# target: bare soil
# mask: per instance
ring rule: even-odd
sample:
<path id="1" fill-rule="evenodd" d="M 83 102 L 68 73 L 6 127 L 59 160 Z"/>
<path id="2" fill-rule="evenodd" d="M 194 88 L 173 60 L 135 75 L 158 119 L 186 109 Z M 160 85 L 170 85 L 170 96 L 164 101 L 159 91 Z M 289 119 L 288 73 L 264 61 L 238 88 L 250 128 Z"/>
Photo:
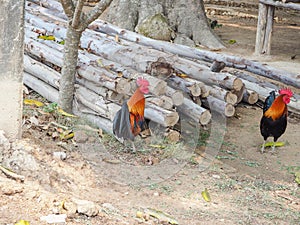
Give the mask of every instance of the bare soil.
<path id="1" fill-rule="evenodd" d="M 67 224 L 73 225 L 120 224 L 168 224 L 173 222 L 168 218 L 158 219 L 148 214 L 147 209 L 154 209 L 168 214 L 180 224 L 300 224 L 300 187 L 295 181 L 295 172 L 300 170 L 300 151 L 299 142 L 300 132 L 299 115 L 290 114 L 287 131 L 279 140 L 286 142 L 285 146 L 276 149 L 276 154 L 271 154 L 269 149 L 262 155 L 259 150 L 263 140 L 258 129 L 262 112 L 258 106 L 241 105 L 237 106 L 237 116 L 226 120 L 225 135 L 220 149 L 216 149 L 217 155 L 210 156 L 206 151 L 208 145 L 207 140 L 217 142 L 217 139 L 211 140 L 207 135 L 210 130 L 201 129 L 198 142 L 190 159 L 186 160 L 176 157 L 164 164 L 165 150 L 159 147 L 164 146 L 169 149 L 185 147 L 165 142 L 158 143 L 145 151 L 140 150 L 152 143 L 148 139 L 139 141 L 137 154 L 132 153 L 106 134 L 102 135 L 82 120 L 66 119 L 56 115 L 43 113 L 35 106 L 24 106 L 24 118 L 26 122 L 23 131 L 23 139 L 13 146 L 14 151 L 22 151 L 32 156 L 31 160 L 21 162 L 11 161 L 10 166 L 16 172 L 25 176 L 25 182 L 16 181 L 0 173 L 0 224 L 14 224 L 21 219 L 30 221 L 30 224 L 47 224 L 39 219 L 49 214 L 67 214 Z M 300 64 L 300 34 L 299 13 L 281 10 L 275 11 L 279 21 L 275 25 L 272 46 L 272 57 L 253 57 L 256 29 L 257 2 L 251 7 L 229 6 L 206 4 L 209 9 L 208 16 L 212 19 L 216 19 L 223 26 L 215 29 L 228 48 L 224 52 L 259 60 L 275 66 L 299 72 Z M 72 207 L 76 199 L 88 200 L 96 204 L 99 214 L 90 217 L 82 213 L 76 213 Z M 55 132 L 60 133 L 61 129 L 56 125 L 43 127 L 52 121 L 72 127 L 75 123 L 75 142 L 71 140 L 60 141 Z M 212 201 L 206 202 L 201 194 L 206 188 Z M 55 157 L 54 152 L 66 152 L 66 159 Z M 225 12 L 238 13 L 239 16 L 223 15 Z M 138 211 L 143 212 L 143 218 L 137 218 Z M 236 40 L 236 44 L 229 44 L 229 40 Z M 30 120 L 32 116 L 37 118 L 38 122 Z M 41 100 L 38 96 L 31 94 L 31 97 Z M 155 170 L 161 163 L 164 167 Z M 208 167 L 201 166 L 208 162 Z M 292 61 L 291 56 L 296 56 Z M 10 151 L 9 156 L 14 154 Z"/>

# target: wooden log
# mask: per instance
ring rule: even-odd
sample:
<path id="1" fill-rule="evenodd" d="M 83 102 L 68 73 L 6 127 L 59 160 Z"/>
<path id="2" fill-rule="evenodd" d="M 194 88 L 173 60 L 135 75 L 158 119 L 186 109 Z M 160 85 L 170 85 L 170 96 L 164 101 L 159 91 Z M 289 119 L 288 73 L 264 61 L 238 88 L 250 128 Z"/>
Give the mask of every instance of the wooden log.
<path id="1" fill-rule="evenodd" d="M 196 97 L 201 95 L 201 87 L 198 83 L 190 81 L 188 81 L 180 77 L 173 75 L 168 78 L 168 84 L 176 89 L 182 90 L 184 92 Z"/>
<path id="2" fill-rule="evenodd" d="M 285 8 L 296 10 L 300 11 L 300 5 L 296 3 L 288 2 L 290 3 L 284 3 L 280 1 L 266 0 L 259 0 L 260 3 L 273 6 Z"/>
<path id="3" fill-rule="evenodd" d="M 149 102 L 158 106 L 165 109 L 169 110 L 173 109 L 173 104 L 174 106 L 172 98 L 165 95 L 161 95 L 163 96 L 155 97 L 146 97 L 147 101 L 148 102 Z"/>
<path id="4" fill-rule="evenodd" d="M 184 97 L 181 91 L 176 90 L 168 86 L 166 88 L 166 96 L 171 97 L 172 101 L 175 106 L 178 106 L 182 104 L 184 99 Z"/>
<path id="5" fill-rule="evenodd" d="M 92 82 L 88 80 L 84 79 L 77 79 L 76 82 L 77 83 L 87 88 L 108 100 L 120 103 L 124 101 L 125 95 L 115 92 L 104 87 L 98 83 Z"/>
<path id="6" fill-rule="evenodd" d="M 59 89 L 59 87 L 60 73 L 54 70 L 42 63 L 35 60 L 27 55 L 24 55 L 24 71 L 42 80 L 48 84 L 52 86 L 57 89 Z"/>
<path id="7" fill-rule="evenodd" d="M 222 114 L 223 115 L 227 116 L 225 117 L 230 117 L 234 116 L 235 112 L 235 107 L 231 104 L 221 100 L 212 96 L 208 96 L 206 100 L 208 101 L 203 101 L 203 105 L 209 108 L 212 110 Z"/>
<path id="8" fill-rule="evenodd" d="M 99 116 L 107 118 L 112 120 L 112 112 L 109 111 L 108 108 L 106 100 L 101 96 L 80 85 L 76 85 L 75 88 L 75 98 L 84 105 L 98 114 Z"/>
<path id="9" fill-rule="evenodd" d="M 177 143 L 180 139 L 180 132 L 179 132 L 175 130 L 169 129 L 164 135 L 168 141 L 172 142 L 173 143 Z"/>
<path id="10" fill-rule="evenodd" d="M 111 120 L 97 115 L 90 109 L 89 109 L 85 106 L 79 102 L 74 101 L 73 106 L 73 113 L 78 116 L 79 116 L 84 119 L 86 119 L 97 126 L 98 127 L 105 131 L 107 133 L 113 134 L 112 127 L 113 129 L 113 124 Z"/>
<path id="11" fill-rule="evenodd" d="M 241 90 L 239 91 L 232 90 L 231 93 L 237 96 L 237 102 L 234 104 L 232 105 L 236 105 L 241 102 L 243 98 L 243 94 L 244 94 L 246 87 L 245 89 L 245 84 L 243 84 L 243 86 Z"/>
<path id="12" fill-rule="evenodd" d="M 58 102 L 58 90 L 56 89 L 52 86 L 46 83 L 34 76 L 26 72 L 24 72 L 23 80 L 24 84 L 40 94 L 49 101 L 54 102 Z"/>
<path id="13" fill-rule="evenodd" d="M 243 96 L 243 101 L 249 104 L 251 104 L 251 105 L 256 103 L 257 102 L 259 97 L 258 96 L 257 92 L 249 90 L 245 90 Z"/>
<path id="14" fill-rule="evenodd" d="M 246 70 L 253 73 L 273 79 L 277 80 L 285 84 L 300 88 L 300 79 L 297 74 L 275 68 L 262 63 L 235 56 L 208 51 L 177 44 L 165 42 L 148 38 L 138 34 L 134 32 L 128 31 L 108 23 L 100 20 L 96 20 L 95 22 L 90 25 L 90 29 L 114 36 L 117 35 L 120 39 L 138 43 L 145 46 L 151 47 L 158 50 L 175 54 L 182 57 L 186 57 L 194 59 L 203 60 L 209 62 L 217 61 L 225 63 L 227 67 L 232 67 Z"/>
<path id="15" fill-rule="evenodd" d="M 178 107 L 178 111 L 184 114 L 190 118 L 191 118 L 202 125 L 206 125 L 210 122 L 211 118 L 211 116 L 210 112 L 206 109 L 193 102 L 193 101 L 185 97 L 183 103 L 179 106 Z"/>
<path id="16" fill-rule="evenodd" d="M 82 77 L 90 81 L 99 83 L 103 86 L 111 90 L 115 91 L 119 93 L 127 94 L 132 93 L 130 83 L 126 79 L 118 76 L 118 74 L 105 68 L 95 65 L 83 63 L 81 62 L 81 58 L 79 55 L 79 66 L 77 70 L 79 77 L 76 79 L 80 79 Z M 25 35 L 25 51 L 40 58 L 41 60 L 49 62 L 60 67 L 62 66 L 63 62 L 63 54 L 55 49 L 49 47 L 39 42 L 32 39 L 28 39 Z"/>
<path id="17" fill-rule="evenodd" d="M 224 101 L 233 105 L 237 103 L 237 96 L 231 92 L 217 86 L 213 85 L 214 86 L 206 86 L 206 87 L 212 97 L 213 95 L 214 97 Z"/>
<path id="18" fill-rule="evenodd" d="M 38 7 L 38 5 L 42 6 L 45 10 L 48 9 L 55 10 L 59 12 L 64 13 L 64 11 L 60 2 L 55 0 L 26 0 L 26 5 L 28 5 L 28 3 L 31 7 L 32 5 L 30 4 L 35 3 Z M 67 18 L 66 16 L 63 17 Z"/>
<path id="19" fill-rule="evenodd" d="M 166 127 L 173 126 L 178 122 L 179 118 L 179 116 L 177 112 L 164 109 L 153 104 L 149 102 L 146 103 L 145 113 L 145 117 L 153 121 Z"/>

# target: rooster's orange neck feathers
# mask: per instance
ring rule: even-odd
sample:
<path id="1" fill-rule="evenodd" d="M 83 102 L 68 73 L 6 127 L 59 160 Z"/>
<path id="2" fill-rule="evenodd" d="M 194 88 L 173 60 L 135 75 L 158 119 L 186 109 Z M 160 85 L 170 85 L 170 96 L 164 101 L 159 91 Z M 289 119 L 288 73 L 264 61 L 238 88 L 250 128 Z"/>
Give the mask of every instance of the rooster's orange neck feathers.
<path id="1" fill-rule="evenodd" d="M 283 96 L 285 95 L 279 95 L 274 101 L 271 106 L 264 114 L 265 117 L 272 118 L 273 120 L 277 120 L 279 118 L 284 114 L 287 114 L 287 107 L 283 100 Z"/>

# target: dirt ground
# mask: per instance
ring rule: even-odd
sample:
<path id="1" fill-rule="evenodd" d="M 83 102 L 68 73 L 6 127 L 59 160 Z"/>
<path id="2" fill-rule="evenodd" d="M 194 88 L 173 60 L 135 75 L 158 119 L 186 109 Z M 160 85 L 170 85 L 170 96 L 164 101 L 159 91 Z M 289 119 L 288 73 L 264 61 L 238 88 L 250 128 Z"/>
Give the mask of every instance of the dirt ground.
<path id="1" fill-rule="evenodd" d="M 39 218 L 51 214 L 67 214 L 66 224 L 74 225 L 119 224 L 248 224 L 300 224 L 300 187 L 295 181 L 295 172 L 300 171 L 300 153 L 298 144 L 300 135 L 299 115 L 290 114 L 287 131 L 279 140 L 286 142 L 285 146 L 276 149 L 276 154 L 271 154 L 269 149 L 262 155 L 259 150 L 262 139 L 259 130 L 259 122 L 262 113 L 260 107 L 240 104 L 237 108 L 237 116 L 228 119 L 213 131 L 219 132 L 224 129 L 224 137 L 213 138 L 209 136 L 212 128 L 200 129 L 200 135 L 190 135 L 192 141 L 196 140 L 198 144 L 194 149 L 197 154 L 192 153 L 188 160 L 175 156 L 170 161 L 159 158 L 163 150 L 159 147 L 164 144 L 168 150 L 173 147 L 171 143 L 160 143 L 153 146 L 154 152 L 139 152 L 135 154 L 127 151 L 111 137 L 103 135 L 82 120 L 76 121 L 75 136 L 76 143 L 71 140 L 59 142 L 53 129 L 44 127 L 46 119 L 54 119 L 57 123 L 72 124 L 72 119 L 61 121 L 59 117 L 53 117 L 41 112 L 35 107 L 24 106 L 24 118 L 28 122 L 24 123 L 23 139 L 13 146 L 14 152 L 8 152 L 14 160 L 7 162 L 14 171 L 25 176 L 24 183 L 8 178 L 2 173 L 0 177 L 0 224 L 14 224 L 21 219 L 30 221 L 30 224 L 48 224 Z M 292 71 L 300 72 L 300 32 L 299 15 L 293 12 L 278 10 L 276 14 L 278 21 L 275 25 L 272 46 L 272 56 L 262 58 L 253 55 L 256 31 L 257 4 L 240 6 L 208 5 L 208 16 L 223 25 L 215 30 L 227 46 L 226 52 L 262 61 L 280 68 L 286 68 Z M 211 201 L 205 201 L 201 193 L 207 188 Z M 219 142 L 220 148 L 209 147 L 210 142 Z M 236 40 L 236 44 L 229 44 L 229 40 Z M 207 149 L 212 149 L 216 154 L 210 154 Z M 21 161 L 17 154 L 26 156 Z M 240 15 L 233 18 L 230 13 Z M 178 145 L 174 147 L 180 149 L 185 147 Z M 56 123 L 51 125 L 59 130 Z M 91 201 L 84 204 L 80 200 Z M 32 120 L 34 115 L 39 121 Z M 296 54 L 295 60 L 290 58 Z M 111 156 L 118 156 L 117 160 Z"/>

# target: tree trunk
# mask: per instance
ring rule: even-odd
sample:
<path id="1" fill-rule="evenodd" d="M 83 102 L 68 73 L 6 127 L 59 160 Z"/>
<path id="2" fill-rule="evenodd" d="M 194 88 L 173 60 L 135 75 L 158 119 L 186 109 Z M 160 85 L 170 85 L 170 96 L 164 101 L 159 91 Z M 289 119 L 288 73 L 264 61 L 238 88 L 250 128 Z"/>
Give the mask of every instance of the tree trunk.
<path id="1" fill-rule="evenodd" d="M 205 46 L 211 49 L 220 49 L 224 47 L 219 38 L 212 31 L 206 17 L 203 0 L 198 1 L 190 0 L 151 0 L 153 1 L 143 0 L 139 1 L 133 0 L 114 0 L 113 2 L 105 14 L 101 18 L 127 30 L 137 31 L 146 36 L 156 39 L 170 41 L 172 40 L 176 43 L 188 45 L 190 46 L 201 45 Z M 161 34 L 165 32 L 165 36 Z"/>
<path id="2" fill-rule="evenodd" d="M 67 112 L 72 112 L 72 105 L 74 92 L 75 76 L 77 64 L 78 54 L 78 48 L 80 41 L 81 34 L 82 32 L 76 30 L 71 26 L 69 24 L 67 31 L 66 41 L 64 53 L 64 62 L 61 73 L 60 87 L 59 98 L 59 104 L 61 108 Z"/>

